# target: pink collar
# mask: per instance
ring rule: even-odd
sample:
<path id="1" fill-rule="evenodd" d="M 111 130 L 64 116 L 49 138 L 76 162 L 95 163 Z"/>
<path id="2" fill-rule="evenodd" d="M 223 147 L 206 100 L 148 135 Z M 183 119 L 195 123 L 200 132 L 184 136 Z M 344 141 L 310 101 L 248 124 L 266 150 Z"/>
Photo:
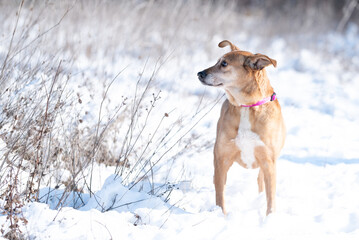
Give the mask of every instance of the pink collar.
<path id="1" fill-rule="evenodd" d="M 271 96 L 263 99 L 252 105 L 239 105 L 242 107 L 252 107 L 261 105 L 269 102 L 272 101 L 276 100 L 276 93 L 274 92 Z"/>

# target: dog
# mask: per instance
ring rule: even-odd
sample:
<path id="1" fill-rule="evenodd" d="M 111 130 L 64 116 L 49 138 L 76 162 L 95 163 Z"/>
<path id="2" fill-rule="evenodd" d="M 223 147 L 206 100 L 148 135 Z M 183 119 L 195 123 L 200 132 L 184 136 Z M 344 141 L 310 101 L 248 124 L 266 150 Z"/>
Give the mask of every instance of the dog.
<path id="1" fill-rule="evenodd" d="M 267 76 L 265 68 L 270 65 L 277 66 L 277 61 L 262 54 L 253 54 L 249 52 L 241 50 L 229 41 L 224 40 L 217 45 L 222 48 L 230 45 L 231 51 L 222 56 L 215 65 L 202 71 L 197 74 L 199 79 L 204 85 L 223 88 L 227 97 L 222 106 L 220 116 L 217 125 L 217 131 L 214 149 L 214 181 L 216 196 L 216 205 L 220 206 L 224 214 L 227 215 L 224 199 L 224 193 L 227 176 L 228 171 L 235 161 L 245 168 L 259 168 L 258 181 L 259 193 L 265 189 L 267 204 L 267 215 L 275 211 L 276 175 L 276 161 L 285 142 L 286 130 L 279 103 Z"/>

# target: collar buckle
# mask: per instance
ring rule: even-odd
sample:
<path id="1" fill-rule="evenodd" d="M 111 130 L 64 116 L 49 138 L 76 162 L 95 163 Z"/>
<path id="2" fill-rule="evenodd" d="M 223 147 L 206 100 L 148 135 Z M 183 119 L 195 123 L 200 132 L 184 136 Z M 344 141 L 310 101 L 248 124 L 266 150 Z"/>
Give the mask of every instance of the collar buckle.
<path id="1" fill-rule="evenodd" d="M 273 94 L 271 96 L 270 101 L 272 101 L 276 100 L 276 94 L 274 91 Z"/>

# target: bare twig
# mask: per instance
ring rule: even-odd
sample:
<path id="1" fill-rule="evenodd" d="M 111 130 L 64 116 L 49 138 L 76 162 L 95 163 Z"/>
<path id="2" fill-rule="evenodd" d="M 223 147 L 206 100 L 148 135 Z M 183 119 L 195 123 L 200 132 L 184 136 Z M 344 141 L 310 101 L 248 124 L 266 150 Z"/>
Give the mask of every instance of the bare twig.
<path id="1" fill-rule="evenodd" d="M 347 24 L 354 11 L 358 5 L 358 0 L 350 0 L 346 6 L 345 6 L 343 10 L 344 12 L 343 16 L 340 21 L 337 27 L 337 31 L 340 32 L 342 32 Z"/>
<path id="2" fill-rule="evenodd" d="M 125 67 L 113 78 L 107 87 L 103 96 L 100 106 L 99 114 L 96 128 L 96 132 L 94 145 L 92 150 L 91 159 L 91 164 L 90 181 L 89 185 L 90 191 L 90 197 L 91 195 L 91 190 L 93 173 L 94 161 L 95 154 L 97 150 L 100 143 L 99 135 L 99 131 L 101 122 L 101 118 L 103 107 L 104 101 L 106 100 L 108 92 L 110 88 L 114 82 L 118 77 L 127 67 Z M 104 133 L 105 129 L 104 129 L 101 134 L 101 135 Z"/>
<path id="3" fill-rule="evenodd" d="M 12 49 L 13 42 L 15 34 L 16 33 L 19 20 L 21 11 L 24 3 L 24 0 L 22 0 L 19 6 L 19 8 L 17 12 L 17 16 L 15 26 L 13 30 L 12 36 L 11 37 L 10 44 L 8 48 L 8 52 L 7 53 L 4 61 L 3 64 L 0 75 L 0 83 L 2 83 L 3 79 L 3 75 L 7 65 L 8 60 L 10 56 Z"/>

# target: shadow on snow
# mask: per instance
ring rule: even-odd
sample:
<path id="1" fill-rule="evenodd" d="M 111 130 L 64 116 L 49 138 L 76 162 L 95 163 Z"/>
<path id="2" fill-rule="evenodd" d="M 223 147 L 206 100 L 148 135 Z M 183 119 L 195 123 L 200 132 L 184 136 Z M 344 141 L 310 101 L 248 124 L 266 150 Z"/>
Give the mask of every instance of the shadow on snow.
<path id="1" fill-rule="evenodd" d="M 347 159 L 343 158 L 327 157 L 314 156 L 312 157 L 297 157 L 290 155 L 284 155 L 279 158 L 279 161 L 287 160 L 287 161 L 296 163 L 301 164 L 305 164 L 307 163 L 312 164 L 318 166 L 332 165 L 343 164 L 359 164 L 359 158 L 353 158 Z"/>

